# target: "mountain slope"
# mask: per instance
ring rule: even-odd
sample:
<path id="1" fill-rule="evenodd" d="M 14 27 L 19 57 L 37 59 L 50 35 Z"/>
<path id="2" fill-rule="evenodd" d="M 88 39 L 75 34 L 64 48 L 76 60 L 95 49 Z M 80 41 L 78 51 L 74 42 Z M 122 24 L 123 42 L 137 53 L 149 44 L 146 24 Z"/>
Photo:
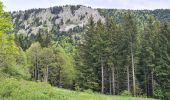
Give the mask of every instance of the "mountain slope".
<path id="1" fill-rule="evenodd" d="M 124 13 L 128 12 L 129 10 L 117 9 L 95 9 L 88 7 L 79 5 L 75 6 L 68 5 L 64 6 L 58 6 L 49 8 L 33 9 L 28 10 L 24 11 L 12 12 L 11 14 L 13 19 L 14 29 L 14 33 L 25 34 L 31 35 L 32 34 L 36 35 L 38 32 L 45 31 L 45 33 L 50 32 L 59 32 L 63 31 L 75 33 L 79 33 L 84 31 L 84 26 L 86 26 L 88 21 L 89 17 L 93 16 L 95 22 L 100 19 L 103 20 L 104 20 L 105 16 L 110 16 L 114 17 L 117 21 L 121 21 L 121 17 L 122 18 Z M 167 22 L 169 23 L 170 22 L 170 18 L 169 13 L 170 15 L 170 10 L 166 9 L 165 10 L 161 9 L 157 9 L 159 10 L 130 10 L 130 11 L 134 13 L 139 22 L 141 23 L 145 21 L 148 15 L 152 15 L 154 16 L 161 21 Z"/>
<path id="2" fill-rule="evenodd" d="M 17 33 L 36 34 L 37 34 L 40 29 L 42 29 L 47 28 L 45 29 L 49 31 L 53 30 L 64 31 L 69 31 L 69 30 L 74 28 L 75 27 L 82 27 L 87 24 L 88 20 L 90 16 L 93 16 L 95 21 L 100 20 L 98 19 L 103 19 L 103 17 L 101 17 L 98 11 L 89 7 L 87 7 L 78 5 L 76 6 L 69 6 L 57 7 L 53 7 L 45 9 L 33 9 L 24 11 L 14 12 L 13 11 L 12 15 L 14 26 L 14 32 Z"/>

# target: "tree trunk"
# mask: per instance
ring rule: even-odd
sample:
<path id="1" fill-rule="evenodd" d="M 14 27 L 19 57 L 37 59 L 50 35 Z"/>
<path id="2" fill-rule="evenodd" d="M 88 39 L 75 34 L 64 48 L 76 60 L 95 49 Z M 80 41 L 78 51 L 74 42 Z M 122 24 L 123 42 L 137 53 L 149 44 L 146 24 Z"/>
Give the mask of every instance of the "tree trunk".
<path id="1" fill-rule="evenodd" d="M 36 80 L 35 75 L 35 67 L 33 70 L 33 79 Z"/>
<path id="2" fill-rule="evenodd" d="M 132 66 L 132 70 L 133 82 L 133 95 L 136 96 L 136 92 L 135 85 L 136 87 L 135 82 L 135 71 L 134 64 L 134 60 L 133 47 L 133 43 L 131 41 L 131 56 Z"/>
<path id="3" fill-rule="evenodd" d="M 144 76 L 145 84 L 145 92 L 148 98 L 148 94 L 147 81 L 147 69 L 148 68 L 144 67 L 145 68 L 144 72 L 145 78 Z"/>
<path id="4" fill-rule="evenodd" d="M 103 60 L 101 58 L 101 74 L 102 82 L 101 80 L 102 87 L 101 88 L 101 92 L 104 93 L 104 71 Z"/>
<path id="5" fill-rule="evenodd" d="M 111 72 L 109 75 L 109 86 L 110 94 L 112 94 L 112 81 Z"/>
<path id="6" fill-rule="evenodd" d="M 37 64 L 37 80 L 41 79 L 40 78 L 39 71 L 39 65 L 40 63 L 38 59 Z"/>
<path id="7" fill-rule="evenodd" d="M 130 92 L 130 85 L 129 72 L 129 66 L 127 66 L 127 88 L 129 94 Z"/>
<path id="8" fill-rule="evenodd" d="M 45 60 L 45 64 L 46 62 L 45 67 L 46 65 L 45 70 L 45 82 L 48 82 L 48 59 L 46 54 Z"/>
<path id="9" fill-rule="evenodd" d="M 154 86 L 154 79 L 153 75 L 153 71 L 152 69 L 151 76 L 151 86 L 152 84 L 151 89 L 152 87 L 151 91 L 151 95 L 153 98 Z"/>
<path id="10" fill-rule="evenodd" d="M 57 80 L 59 77 L 59 81 L 58 84 L 60 88 L 61 86 L 61 68 L 59 66 L 59 69 L 58 74 L 59 72 Z"/>
<path id="11" fill-rule="evenodd" d="M 38 78 L 39 74 L 38 76 L 39 73 L 38 68 L 38 58 L 37 60 L 36 63 L 37 61 L 36 66 L 36 72 L 37 70 L 36 75 L 37 73 L 36 77 L 36 80 L 40 79 Z"/>
<path id="12" fill-rule="evenodd" d="M 35 80 L 38 80 L 38 63 L 37 56 L 36 54 L 36 58 L 35 67 Z"/>
<path id="13" fill-rule="evenodd" d="M 115 79 L 117 79 L 117 81 L 115 84 L 116 87 L 115 87 L 116 88 L 116 91 L 118 95 L 120 93 L 120 85 L 121 85 L 119 80 L 119 71 L 118 68 L 117 69 L 115 68 L 115 72 L 117 73 L 115 74 Z M 118 83 L 116 84 L 116 83 Z"/>
<path id="14" fill-rule="evenodd" d="M 35 80 L 37 80 L 37 66 L 35 66 Z"/>
<path id="15" fill-rule="evenodd" d="M 149 98 L 150 96 L 150 74 L 148 74 L 147 77 L 147 88 L 148 94 L 147 92 Z"/>
<path id="16" fill-rule="evenodd" d="M 113 64 L 112 69 L 112 85 L 113 91 L 113 95 L 115 95 L 115 69 Z"/>
<path id="17" fill-rule="evenodd" d="M 45 82 L 48 82 L 48 66 L 46 66 L 45 73 L 45 79 L 44 77 Z"/>

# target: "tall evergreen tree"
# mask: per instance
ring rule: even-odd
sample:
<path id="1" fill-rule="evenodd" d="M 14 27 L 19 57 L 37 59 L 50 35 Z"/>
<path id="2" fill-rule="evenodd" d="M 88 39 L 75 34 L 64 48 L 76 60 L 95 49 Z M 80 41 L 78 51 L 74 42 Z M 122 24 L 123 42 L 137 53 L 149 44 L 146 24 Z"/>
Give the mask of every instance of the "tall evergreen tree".
<path id="1" fill-rule="evenodd" d="M 80 86 L 80 88 L 96 90 L 99 90 L 99 80 L 97 76 L 101 74 L 98 74 L 98 70 L 96 70 L 95 63 L 95 62 L 100 59 L 96 59 L 95 55 L 93 55 L 95 51 L 94 46 L 95 41 L 96 43 L 95 37 L 97 36 L 93 33 L 95 33 L 95 27 L 96 25 L 93 20 L 93 19 L 92 15 L 89 20 L 88 26 L 87 27 L 87 31 L 83 36 L 83 38 L 78 50 L 79 54 L 77 55 L 80 55 L 80 60 L 82 57 L 82 60 L 83 64 L 81 64 L 81 68 L 76 68 L 78 69 L 80 73 L 82 73 L 79 78 L 80 79 L 82 80 L 82 83 L 79 83 L 78 81 L 78 86 Z"/>
<path id="2" fill-rule="evenodd" d="M 128 52 L 126 53 L 128 53 L 127 56 L 128 54 L 130 58 L 131 56 L 131 62 L 132 74 L 133 90 L 133 95 L 136 96 L 136 81 L 135 66 L 135 61 L 136 63 L 135 56 L 135 51 L 136 47 L 135 49 L 136 43 L 135 45 L 136 41 L 136 38 L 138 33 L 137 32 L 137 27 L 135 22 L 135 18 L 133 14 L 129 11 L 129 12 L 125 14 L 124 19 L 124 29 L 125 35 L 124 33 L 125 37 L 124 39 L 126 40 L 123 42 L 126 42 L 128 46 L 127 48 L 126 48 Z"/>

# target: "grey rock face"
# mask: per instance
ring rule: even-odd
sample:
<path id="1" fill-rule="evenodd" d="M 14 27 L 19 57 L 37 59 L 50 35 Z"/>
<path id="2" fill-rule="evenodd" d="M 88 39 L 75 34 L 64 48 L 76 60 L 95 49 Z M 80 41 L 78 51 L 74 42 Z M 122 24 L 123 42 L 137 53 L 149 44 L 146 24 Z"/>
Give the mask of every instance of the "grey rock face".
<path id="1" fill-rule="evenodd" d="M 73 28 L 79 26 L 77 27 L 82 27 L 86 25 L 88 23 L 88 19 L 92 16 L 93 16 L 95 22 L 100 19 L 104 21 L 104 17 L 103 17 L 99 14 L 98 10 L 83 6 L 79 5 L 75 6 L 68 6 L 58 7 L 54 7 L 43 9 L 33 9 L 24 11 L 14 12 L 13 11 L 12 15 L 14 26 L 14 32 L 20 34 L 34 34 L 36 35 L 40 29 L 45 29 L 49 31 L 50 31 L 54 28 L 56 28 L 60 31 L 68 31 Z"/>

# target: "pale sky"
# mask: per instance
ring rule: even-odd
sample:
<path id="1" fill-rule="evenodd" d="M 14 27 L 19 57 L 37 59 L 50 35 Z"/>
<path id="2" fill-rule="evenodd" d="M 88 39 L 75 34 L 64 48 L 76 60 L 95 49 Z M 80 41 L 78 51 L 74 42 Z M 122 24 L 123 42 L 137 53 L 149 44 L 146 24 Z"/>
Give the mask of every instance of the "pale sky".
<path id="1" fill-rule="evenodd" d="M 91 6 L 93 8 L 109 8 L 126 9 L 152 9 L 150 10 L 157 9 L 170 9 L 170 0 L 0 0 L 1 1 L 3 2 L 6 7 L 5 10 L 8 11 L 13 11 L 24 10 L 34 8 L 46 8 L 54 6 L 65 5 L 80 5 Z"/>

